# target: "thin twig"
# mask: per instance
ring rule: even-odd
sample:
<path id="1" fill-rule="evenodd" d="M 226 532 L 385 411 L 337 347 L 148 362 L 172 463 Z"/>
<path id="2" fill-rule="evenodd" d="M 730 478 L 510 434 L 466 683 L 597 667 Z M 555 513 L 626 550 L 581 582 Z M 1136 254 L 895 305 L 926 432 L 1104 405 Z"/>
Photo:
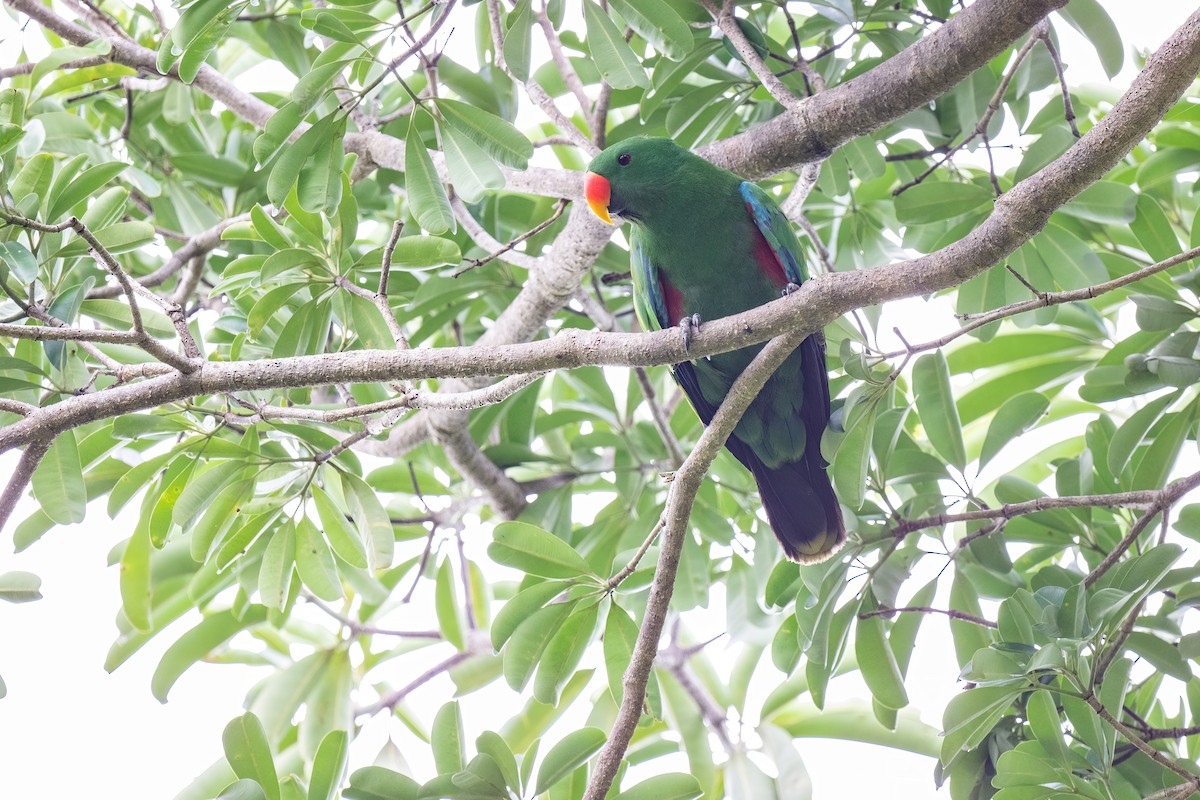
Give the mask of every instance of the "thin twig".
<path id="1" fill-rule="evenodd" d="M 1033 48 L 1041 40 L 1035 31 L 1029 36 L 1004 74 L 997 88 L 990 99 L 986 109 L 973 130 L 962 138 L 957 145 L 947 151 L 944 156 L 916 177 L 894 190 L 892 195 L 898 195 L 910 188 L 921 183 L 941 166 L 953 158 L 955 154 L 976 138 L 986 134 L 992 118 L 1001 106 L 1004 96 L 1018 68 Z"/>
<path id="2" fill-rule="evenodd" d="M 570 203 L 569 199 L 560 199 L 557 204 L 551 216 L 531 229 L 514 238 L 497 250 L 482 258 L 476 259 L 466 259 L 468 265 L 451 274 L 455 279 L 463 274 L 486 264 L 512 250 L 522 242 L 540 233 L 549 227 L 560 218 Z"/>
<path id="3" fill-rule="evenodd" d="M 1144 268 L 1112 280 L 1079 289 L 1050 292 L 1042 292 L 1030 286 L 1028 287 L 1038 295 L 1037 299 L 1017 302 L 970 318 L 970 322 L 954 332 L 930 341 L 911 346 L 907 352 L 915 353 L 942 348 L 952 341 L 974 330 L 1006 318 L 1030 311 L 1071 302 L 1090 300 L 1112 291 L 1125 287 L 1161 272 L 1200 257 L 1200 247 L 1196 247 Z M 905 355 L 906 351 L 894 351 L 882 354 L 883 359 Z"/>
<path id="4" fill-rule="evenodd" d="M 392 710 L 410 694 L 434 678 L 472 657 L 473 653 L 465 652 L 458 652 L 432 667 L 405 686 L 384 696 L 372 705 L 356 710 L 354 715 L 356 719 L 365 716 L 373 716 L 383 710 Z"/>
<path id="5" fill-rule="evenodd" d="M 859 614 L 857 618 L 862 619 L 878 616 L 884 616 L 889 617 L 896 613 L 905 612 L 911 612 L 941 614 L 955 620 L 959 620 L 994 629 L 998 628 L 998 624 L 982 617 L 965 612 L 952 609 L 941 609 L 926 607 L 908 606 L 910 607 L 887 607 Z"/>
<path id="6" fill-rule="evenodd" d="M 1081 138 L 1081 133 L 1076 123 L 1076 118 L 1061 58 L 1051 36 L 1049 26 L 1044 22 L 1038 27 L 1039 37 L 1045 46 L 1053 64 L 1058 80 L 1063 100 L 1064 110 L 1064 115 L 1073 135 L 1077 139 Z"/>
<path id="7" fill-rule="evenodd" d="M 440 632 L 435 630 L 398 630 L 381 628 L 364 624 L 337 611 L 311 593 L 305 591 L 303 596 L 306 601 L 319 609 L 337 621 L 350 631 L 351 636 L 366 635 L 379 635 L 406 638 L 412 638 L 438 640 L 443 638 Z"/>
<path id="8" fill-rule="evenodd" d="M 666 523 L 665 517 L 660 517 L 630 561 L 606 582 L 607 591 L 612 591 L 618 586 L 630 575 L 635 571 L 639 563 L 656 539 Z"/>
<path id="9" fill-rule="evenodd" d="M 770 69 L 742 31 L 730 6 L 723 4 L 720 8 L 711 0 L 701 0 L 702 4 L 708 11 L 748 68 L 763 85 L 774 99 L 789 110 L 797 110 L 802 99 L 792 93 Z"/>

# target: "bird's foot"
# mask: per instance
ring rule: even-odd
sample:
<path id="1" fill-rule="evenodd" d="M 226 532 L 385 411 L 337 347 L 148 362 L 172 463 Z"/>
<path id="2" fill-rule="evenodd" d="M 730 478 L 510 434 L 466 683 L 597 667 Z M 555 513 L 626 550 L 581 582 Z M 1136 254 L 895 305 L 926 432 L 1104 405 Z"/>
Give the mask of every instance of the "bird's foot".
<path id="1" fill-rule="evenodd" d="M 694 332 L 699 329 L 701 322 L 699 314 L 691 314 L 693 315 L 683 317 L 678 324 L 682 332 L 683 340 L 683 346 L 685 353 L 689 351 L 692 337 Z"/>
<path id="2" fill-rule="evenodd" d="M 786 297 L 797 291 L 801 288 L 798 284 L 789 282 L 783 289 L 781 293 L 783 297 Z"/>

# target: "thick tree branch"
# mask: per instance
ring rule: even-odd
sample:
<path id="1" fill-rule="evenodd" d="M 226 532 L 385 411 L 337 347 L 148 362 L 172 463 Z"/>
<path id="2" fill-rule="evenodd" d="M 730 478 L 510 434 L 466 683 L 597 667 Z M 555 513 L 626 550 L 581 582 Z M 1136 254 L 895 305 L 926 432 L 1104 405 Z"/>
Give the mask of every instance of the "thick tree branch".
<path id="1" fill-rule="evenodd" d="M 0 496 L 0 530 L 3 529 L 29 484 L 38 465 L 49 449 L 50 441 L 37 440 L 29 443 L 23 451 L 14 471 Z"/>

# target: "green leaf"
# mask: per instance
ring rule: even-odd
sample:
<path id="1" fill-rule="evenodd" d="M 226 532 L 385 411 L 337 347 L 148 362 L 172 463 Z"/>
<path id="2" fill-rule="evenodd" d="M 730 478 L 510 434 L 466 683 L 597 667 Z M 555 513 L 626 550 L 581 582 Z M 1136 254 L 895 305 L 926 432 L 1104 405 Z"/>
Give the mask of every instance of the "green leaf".
<path id="1" fill-rule="evenodd" d="M 1151 196 L 1143 193 L 1138 195 L 1136 205 L 1137 214 L 1131 228 L 1142 247 L 1154 262 L 1165 260 L 1179 253 L 1181 249 L 1178 239 L 1159 203 Z"/>
<path id="2" fill-rule="evenodd" d="M 486 756 L 492 760 L 501 773 L 505 786 L 510 789 L 513 796 L 520 796 L 522 783 L 520 772 L 516 759 L 508 743 L 498 734 L 492 731 L 484 731 L 476 740 L 476 749 L 481 756 Z"/>
<path id="3" fill-rule="evenodd" d="M 535 612 L 520 625 L 509 640 L 504 650 L 503 658 L 505 679 L 514 690 L 521 691 L 527 683 L 548 644 L 568 618 L 576 603 L 569 601 L 564 603 L 555 603 L 544 607 Z"/>
<path id="4" fill-rule="evenodd" d="M 151 602 L 151 587 L 150 554 L 151 550 L 150 519 L 148 514 L 143 513 L 133 534 L 127 542 L 121 556 L 119 585 L 122 601 L 122 610 L 131 625 L 137 630 L 148 631 L 152 629 L 152 624 L 150 608 Z"/>
<path id="5" fill-rule="evenodd" d="M 666 773 L 649 778 L 616 795 L 616 800 L 692 800 L 703 795 L 703 791 L 696 779 L 691 775 L 680 773 Z"/>
<path id="6" fill-rule="evenodd" d="M 248 779 L 240 779 L 223 789 L 214 800 L 268 800 L 261 786 L 255 781 Z"/>
<path id="7" fill-rule="evenodd" d="M 462 771 L 466 762 L 463 723 L 458 701 L 452 701 L 442 706 L 435 716 L 432 725 L 430 738 L 436 771 L 440 774 L 451 774 Z"/>
<path id="8" fill-rule="evenodd" d="M 176 501 L 172 510 L 172 521 L 186 531 L 212 502 L 213 498 L 226 486 L 242 475 L 246 467 L 245 463 L 240 461 L 222 461 L 202 468 L 202 472 L 192 474 L 182 492 Z"/>
<path id="9" fill-rule="evenodd" d="M 463 625 L 459 615 L 459 606 L 455 593 L 453 572 L 450 559 L 443 559 L 437 573 L 435 592 L 435 607 L 438 625 L 444 639 L 460 651 L 464 649 Z"/>
<path id="10" fill-rule="evenodd" d="M 1137 309 L 1135 320 L 1140 328 L 1145 331 L 1172 331 L 1189 322 L 1197 316 L 1195 311 L 1178 302 L 1154 295 L 1143 295 L 1139 294 L 1129 297 Z"/>
<path id="11" fill-rule="evenodd" d="M 298 81 L 292 91 L 291 98 L 304 113 L 314 108 L 331 88 L 333 81 L 337 75 L 341 74 L 352 61 L 352 59 L 339 59 L 319 64 L 315 62 L 309 72 Z"/>
<path id="12" fill-rule="evenodd" d="M 612 7 L 634 31 L 669 59 L 679 61 L 693 49 L 694 39 L 687 23 L 671 5 L 663 0 L 609 0 Z"/>
<path id="13" fill-rule="evenodd" d="M 1180 392 L 1174 392 L 1149 402 L 1132 414 L 1114 433 L 1109 444 L 1107 463 L 1110 472 L 1115 476 L 1120 476 L 1129 465 L 1134 452 L 1144 441 L 1149 431 L 1163 416 L 1171 405 L 1180 398 Z"/>
<path id="14" fill-rule="evenodd" d="M 812 4 L 820 14 L 840 25 L 845 24 L 852 24 L 855 20 L 854 5 L 853 0 L 814 0 Z"/>
<path id="15" fill-rule="evenodd" d="M 76 439 L 73 431 L 67 430 L 56 437 L 32 475 L 31 486 L 40 508 L 56 523 L 62 525 L 82 522 L 85 518 L 87 497 Z"/>
<path id="16" fill-rule="evenodd" d="M 231 610 L 219 612 L 208 616 L 169 647 L 158 664 L 151 681 L 152 694 L 161 702 L 165 703 L 170 689 L 182 674 L 195 662 L 205 657 L 241 630 L 263 622 L 266 618 L 266 608 L 259 605 L 251 605 L 240 618 Z"/>
<path id="17" fill-rule="evenodd" d="M 1127 224 L 1135 219 L 1138 195 L 1130 186 L 1112 181 L 1099 181 L 1087 188 L 1073 200 L 1060 210 L 1065 213 L 1089 221 L 1105 224 Z"/>
<path id="18" fill-rule="evenodd" d="M 553 598 L 567 589 L 570 584 L 558 581 L 547 581 L 534 584 L 519 592 L 504 604 L 493 620 L 491 628 L 491 639 L 494 650 L 499 652 L 516 629 L 534 612 L 541 608 Z"/>
<path id="19" fill-rule="evenodd" d="M 41 580 L 39 576 L 29 572 L 21 571 L 10 571 L 0 575 L 0 599 L 12 603 L 22 603 L 35 601 L 42 598 L 40 591 Z"/>
<path id="20" fill-rule="evenodd" d="M 334 111 L 317 121 L 294 142 L 283 149 L 282 153 L 274 162 L 267 180 L 267 197 L 276 207 L 281 206 L 299 176 L 301 170 L 315 150 L 328 145 L 331 139 L 335 138 L 335 124 L 340 112 Z"/>
<path id="21" fill-rule="evenodd" d="M 482 149 L 489 157 L 502 164 L 518 169 L 525 169 L 533 153 L 533 145 L 523 134 L 507 121 L 485 110 L 451 99 L 439 98 L 436 102 L 444 123 L 443 132 L 448 128 L 460 133 Z"/>
<path id="22" fill-rule="evenodd" d="M 469 203 L 477 202 L 487 191 L 500 188 L 504 185 L 504 175 L 491 157 L 469 137 L 451 125 L 446 124 L 439 126 L 442 133 L 442 144 L 451 183 L 459 196 Z"/>
<path id="23" fill-rule="evenodd" d="M 412 271 L 429 269 L 442 266 L 459 264 L 462 258 L 459 246 L 451 240 L 433 236 L 420 235 L 400 237 L 393 253 L 392 267 Z"/>
<path id="24" fill-rule="evenodd" d="M 507 31 L 504 36 L 503 45 L 504 60 L 512 74 L 521 82 L 528 82 L 530 74 L 530 67 L 532 24 L 531 0 L 521 0 L 509 16 Z"/>
<path id="25" fill-rule="evenodd" d="M 523 570 L 528 574 L 551 578 L 573 578 L 592 574 L 587 562 L 567 543 L 550 533 L 527 523 L 513 521 L 502 523 L 495 528 L 492 543 L 488 548 L 488 554 L 497 563 Z"/>
<path id="26" fill-rule="evenodd" d="M 539 766 L 535 791 L 535 795 L 540 795 L 573 772 L 599 750 L 607 740 L 607 734 L 598 728 L 585 727 L 568 733 L 546 753 Z"/>
<path id="27" fill-rule="evenodd" d="M 120 162 L 110 162 L 92 167 L 81 173 L 60 190 L 56 185 L 47 213 L 47 219 L 57 220 L 79 204 L 94 194 L 103 186 L 126 170 L 130 165 Z"/>
<path id="28" fill-rule="evenodd" d="M 1065 763 L 1069 756 L 1063 740 L 1062 722 L 1050 691 L 1039 691 L 1031 694 L 1027 702 L 1026 709 L 1030 727 L 1034 735 L 1047 751 Z"/>
<path id="29" fill-rule="evenodd" d="M 980 686 L 955 695 L 946 706 L 943 719 L 944 732 L 942 741 L 940 761 L 948 768 L 964 751 L 977 747 L 1008 710 L 1014 698 L 1020 694 L 1024 686 L 997 685 L 993 686 Z"/>
<path id="30" fill-rule="evenodd" d="M 368 766 L 357 770 L 350 777 L 350 786 L 342 791 L 345 800 L 417 800 L 421 786 L 407 776 L 381 766 Z"/>
<path id="31" fill-rule="evenodd" d="M 1045 414 L 1049 407 L 1049 400 L 1043 395 L 1037 392 L 1025 392 L 1009 398 L 997 411 L 990 424 L 982 446 L 979 461 L 980 468 L 991 460 L 1004 446 L 1027 431 Z"/>
<path id="32" fill-rule="evenodd" d="M 9 190 L 13 197 L 20 205 L 29 194 L 35 196 L 39 207 L 46 199 L 53 181 L 55 168 L 55 158 L 48 153 L 39 153 L 25 161 L 24 165 L 10 181 Z M 4 251 L 0 246 L 0 254 Z M 0 261 L 4 256 L 0 255 Z"/>
<path id="33" fill-rule="evenodd" d="M 548 643 L 541 658 L 534 686 L 534 697 L 544 703 L 553 704 L 557 702 L 560 689 L 572 675 L 592 638 L 598 615 L 598 604 L 594 603 L 572 613 Z"/>
<path id="34" fill-rule="evenodd" d="M 152 241 L 156 235 L 153 226 L 146 222 L 138 220 L 115 223 L 93 233 L 102 246 L 112 254 L 117 254 L 137 249 Z M 54 258 L 69 258 L 82 256 L 86 254 L 90 246 L 83 238 L 76 238 L 55 253 Z"/>
<path id="35" fill-rule="evenodd" d="M 296 539 L 295 558 L 297 570 L 302 581 L 319 598 L 329 601 L 341 600 L 344 594 L 332 553 L 326 540 L 311 521 L 305 516 L 296 525 Z"/>
<path id="36" fill-rule="evenodd" d="M 852 509 L 860 509 L 864 501 L 867 483 L 867 473 L 870 461 L 872 433 L 881 395 L 877 393 L 856 405 L 850 415 L 846 433 L 839 443 L 833 462 L 831 474 L 839 500 Z"/>
<path id="37" fill-rule="evenodd" d="M 286 605 L 290 590 L 295 561 L 296 537 L 294 525 L 289 519 L 277 529 L 271 536 L 264 551 L 259 571 L 258 584 L 259 595 L 265 606 L 282 611 Z"/>
<path id="38" fill-rule="evenodd" d="M 908 703 L 908 698 L 896 659 L 886 637 L 883 618 L 877 616 L 858 619 L 855 641 L 855 653 L 860 672 L 872 695 L 880 704 L 890 709 L 904 708 Z"/>
<path id="39" fill-rule="evenodd" d="M 302 167 L 297 178 L 296 201 L 302 209 L 314 214 L 322 212 L 331 217 L 335 214 L 342 197 L 342 167 L 344 159 L 343 140 L 347 117 L 339 117 L 333 127 L 332 135 L 318 143 L 309 162 Z"/>
<path id="40" fill-rule="evenodd" d="M 1124 50 L 1118 29 L 1098 0 L 1074 0 L 1070 5 L 1058 11 L 1068 22 L 1088 39 L 1096 49 L 1102 65 L 1108 77 L 1113 78 L 1120 72 L 1124 61 Z"/>
<path id="41" fill-rule="evenodd" d="M 352 566 L 365 570 L 368 566 L 367 551 L 359 532 L 336 505 L 329 495 L 318 486 L 312 485 L 311 495 L 319 517 L 323 531 L 336 555 Z"/>
<path id="42" fill-rule="evenodd" d="M 416 132 L 416 121 L 418 114 L 414 113 L 410 122 L 409 131 L 405 143 L 405 187 L 409 205 L 419 225 L 429 233 L 438 234 L 457 230 L 456 221 L 451 209 L 446 190 L 437 173 L 431 157 Z"/>
<path id="43" fill-rule="evenodd" d="M 994 195 L 989 189 L 975 184 L 940 181 L 925 181 L 906 190 L 895 198 L 896 217 L 903 225 L 916 225 L 956 218 L 990 202 L 994 199 Z"/>
<path id="44" fill-rule="evenodd" d="M 80 310 L 81 315 L 103 322 L 116 329 L 132 329 L 132 315 L 129 306 L 124 302 L 113 299 L 92 299 L 83 301 Z M 176 333 L 174 326 L 164 314 L 143 305 L 139 308 L 143 325 L 147 332 L 156 337 L 166 339 L 174 337 Z"/>
<path id="45" fill-rule="evenodd" d="M 961 469 L 965 468 L 966 458 L 961 426 L 953 392 L 950 385 L 949 371 L 943 351 L 939 350 L 919 357 L 913 369 L 913 383 L 915 391 L 915 404 L 922 424 L 931 444 L 947 462 Z"/>
<path id="46" fill-rule="evenodd" d="M 269 743 L 261 721 L 253 714 L 248 712 L 229 722 L 223 732 L 222 741 L 226 758 L 236 775 L 241 779 L 252 780 L 258 783 L 270 800 L 280 800 L 279 782 Z"/>
<path id="47" fill-rule="evenodd" d="M 625 89 L 637 87 L 648 88 L 649 81 L 641 64 L 610 17 L 592 0 L 583 0 L 587 40 L 596 66 L 607 82 L 616 89 Z"/>
<path id="48" fill-rule="evenodd" d="M 308 800 L 332 800 L 337 794 L 348 761 L 349 751 L 349 733 L 344 730 L 333 730 L 325 735 L 315 754 L 309 783 Z"/>
<path id="49" fill-rule="evenodd" d="M 35 64 L 30 77 L 29 87 L 36 87 L 44 77 L 72 61 L 79 60 L 90 56 L 107 55 L 111 50 L 111 44 L 105 38 L 98 38 L 83 46 L 60 46 L 51 50 L 47 55 Z"/>
<path id="50" fill-rule="evenodd" d="M 5 277 L 3 270 L 6 270 L 16 277 L 20 283 L 29 283 L 36 279 L 38 272 L 38 265 L 36 260 L 23 243 L 12 241 L 10 242 L 0 242 L 0 281 Z"/>

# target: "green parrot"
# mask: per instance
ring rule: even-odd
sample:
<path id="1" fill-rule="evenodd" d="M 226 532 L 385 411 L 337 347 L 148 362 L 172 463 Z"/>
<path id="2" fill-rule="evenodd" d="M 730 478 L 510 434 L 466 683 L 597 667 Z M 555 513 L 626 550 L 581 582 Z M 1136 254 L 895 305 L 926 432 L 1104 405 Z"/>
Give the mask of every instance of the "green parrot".
<path id="1" fill-rule="evenodd" d="M 643 329 L 650 331 L 682 325 L 686 334 L 703 319 L 716 319 L 751 309 L 797 289 L 809 277 L 795 233 L 775 201 L 760 187 L 716 166 L 665 138 L 636 137 L 614 144 L 593 159 L 585 177 L 585 196 L 592 210 L 605 222 L 628 221 L 633 225 L 630 239 L 634 308 Z M 727 448 L 754 475 L 772 529 L 789 559 L 812 564 L 830 557 L 846 539 L 843 518 L 819 448 L 831 412 L 824 339 L 819 333 L 805 340 L 766 383 L 729 438 Z M 733 383 L 763 346 L 759 345 L 672 366 L 672 372 L 704 424 L 708 425 Z"/>

